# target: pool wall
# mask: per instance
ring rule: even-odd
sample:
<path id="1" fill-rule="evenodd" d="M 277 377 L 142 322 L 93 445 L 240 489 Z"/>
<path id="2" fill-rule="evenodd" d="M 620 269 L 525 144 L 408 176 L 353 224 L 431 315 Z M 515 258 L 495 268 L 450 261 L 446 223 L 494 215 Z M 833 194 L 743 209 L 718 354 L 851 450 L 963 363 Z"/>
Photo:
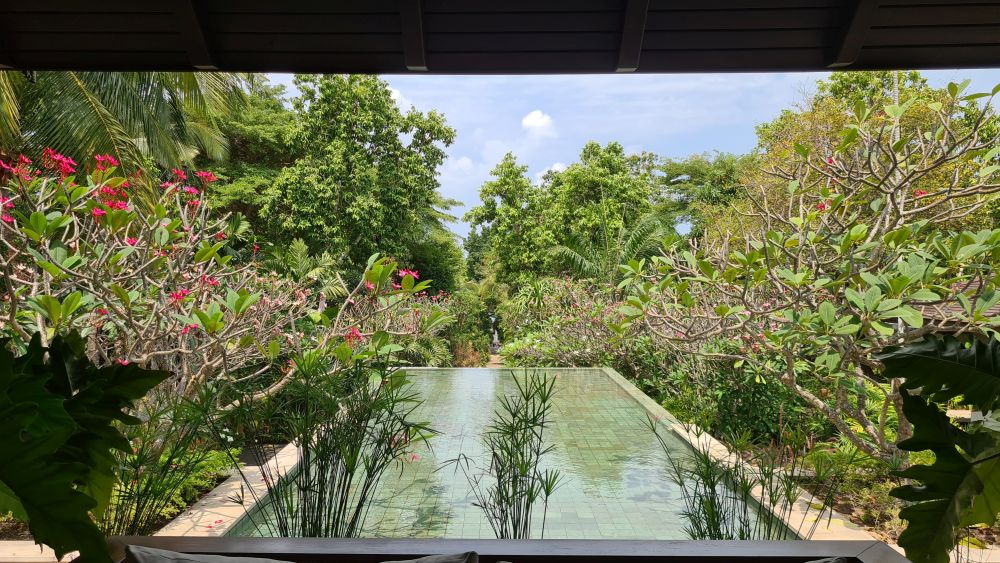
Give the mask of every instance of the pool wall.
<path id="1" fill-rule="evenodd" d="M 247 528 L 249 513 L 254 510 L 255 499 L 263 497 L 262 487 L 255 487 L 255 495 L 250 495 L 240 474 L 235 474 L 204 498 L 183 513 L 156 534 L 158 535 L 215 536 L 231 534 Z M 733 456 L 723 444 L 695 427 L 683 425 L 670 413 L 611 367 L 592 368 L 601 372 L 635 402 L 664 429 L 691 448 L 707 449 L 712 456 L 727 463 L 733 463 Z M 811 539 L 819 540 L 872 540 L 872 536 L 838 513 L 824 515 Z M 811 499 L 802 493 L 790 512 L 789 524 L 792 529 L 808 529 L 816 519 L 814 511 L 809 509 Z M 297 448 L 290 443 L 273 460 L 272 470 L 276 468 L 283 473 L 298 463 Z M 252 483 L 261 470 L 250 465 L 242 470 Z M 582 368 L 540 368 L 557 374 L 562 371 L 581 371 Z M 519 371 L 519 368 L 478 368 L 485 370 Z M 233 503 L 232 498 L 240 494 L 245 498 L 244 504 Z M 434 368 L 408 368 L 416 372 Z M 760 499 L 760 491 L 755 491 L 754 496 Z"/>

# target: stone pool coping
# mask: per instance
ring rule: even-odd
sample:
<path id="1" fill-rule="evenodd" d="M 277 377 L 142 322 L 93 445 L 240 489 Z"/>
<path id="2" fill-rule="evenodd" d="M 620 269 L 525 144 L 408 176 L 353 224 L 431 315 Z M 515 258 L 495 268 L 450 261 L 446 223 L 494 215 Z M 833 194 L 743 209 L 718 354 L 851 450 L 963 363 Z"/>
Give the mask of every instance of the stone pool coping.
<path id="1" fill-rule="evenodd" d="M 261 466 L 246 465 L 239 471 L 234 471 L 232 475 L 173 520 L 153 535 L 160 536 L 211 537 L 223 536 L 255 506 L 256 502 L 268 493 Z M 299 463 L 299 454 L 297 444 L 291 443 L 285 446 L 272 457 L 264 461 L 270 475 L 284 475 Z M 243 503 L 238 503 L 233 499 L 243 497 Z"/>
<path id="2" fill-rule="evenodd" d="M 728 463 L 732 462 L 733 456 L 726 446 L 705 432 L 693 425 L 684 425 L 658 403 L 643 392 L 613 369 L 608 367 L 601 367 L 602 371 L 645 409 L 659 425 L 671 431 L 695 449 L 704 450 L 717 460 Z M 822 517 L 827 523 L 820 522 L 810 540 L 856 540 L 873 541 L 878 539 L 834 510 Z M 797 529 L 805 529 L 817 522 L 817 515 L 809 509 L 812 500 L 806 492 L 800 490 L 800 495 L 790 510 L 789 519 L 784 522 L 792 527 L 793 523 L 802 523 Z M 762 496 L 759 490 L 752 493 L 759 502 Z"/>

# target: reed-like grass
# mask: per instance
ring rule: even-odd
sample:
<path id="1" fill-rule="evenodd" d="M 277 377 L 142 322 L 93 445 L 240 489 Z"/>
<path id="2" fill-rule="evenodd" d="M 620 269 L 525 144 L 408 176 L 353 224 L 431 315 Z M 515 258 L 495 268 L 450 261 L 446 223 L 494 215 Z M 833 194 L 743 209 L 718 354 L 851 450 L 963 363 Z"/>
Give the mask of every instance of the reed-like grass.
<path id="1" fill-rule="evenodd" d="M 549 500 L 563 478 L 557 470 L 541 469 L 542 461 L 555 447 L 546 443 L 545 432 L 551 422 L 552 402 L 556 379 L 539 372 L 531 372 L 520 378 L 515 375 L 517 394 L 503 396 L 483 437 L 489 461 L 485 464 L 479 464 L 464 454 L 446 463 L 454 465 L 463 472 L 475 498 L 473 505 L 481 509 L 498 539 L 527 539 L 532 537 L 535 527 L 534 510 L 540 501 L 542 505 L 540 535 L 543 539 Z"/>
<path id="2" fill-rule="evenodd" d="M 726 453 L 711 447 L 713 441 L 693 427 L 686 428 L 688 435 L 693 437 L 693 449 L 683 454 L 678 454 L 669 446 L 656 421 L 650 420 L 650 425 L 669 459 L 668 476 L 680 489 L 684 506 L 685 531 L 689 538 L 703 540 L 794 540 L 811 538 L 822 521 L 832 515 L 831 507 L 843 476 L 842 468 L 834 465 L 808 464 L 802 448 L 792 445 L 755 446 L 740 437 L 730 438 Z"/>
<path id="3" fill-rule="evenodd" d="M 394 466 L 402 470 L 416 445 L 426 440 L 433 432 L 425 424 L 413 421 L 413 414 L 421 399 L 412 391 L 406 374 L 387 363 L 359 361 L 333 371 L 330 363 L 322 353 L 310 352 L 295 360 L 299 376 L 281 397 L 265 401 L 252 401 L 250 393 L 230 419 L 241 432 L 245 450 L 260 462 L 262 483 L 253 483 L 249 473 L 241 469 L 245 482 L 242 495 L 234 500 L 245 503 L 250 497 L 256 501 L 256 509 L 248 510 L 247 521 L 260 535 L 283 537 L 357 537 L 362 533 L 368 512 L 386 472 Z M 299 456 L 298 466 L 289 471 L 279 465 L 275 440 L 296 444 Z M 263 483 L 267 495 L 258 495 L 254 490 Z"/>

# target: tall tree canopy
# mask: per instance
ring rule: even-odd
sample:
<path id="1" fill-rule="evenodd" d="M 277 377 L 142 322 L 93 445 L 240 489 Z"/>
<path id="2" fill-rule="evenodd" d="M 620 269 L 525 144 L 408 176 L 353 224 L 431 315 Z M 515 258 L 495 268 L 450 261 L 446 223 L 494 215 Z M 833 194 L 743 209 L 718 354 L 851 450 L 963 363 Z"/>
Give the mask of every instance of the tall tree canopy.
<path id="1" fill-rule="evenodd" d="M 480 187 L 481 205 L 474 207 L 464 217 L 470 223 L 473 234 L 469 241 L 475 241 L 478 252 L 475 256 L 470 251 L 470 261 L 485 260 L 492 262 L 498 281 L 516 284 L 533 278 L 546 272 L 546 250 L 555 240 L 549 224 L 543 215 L 544 205 L 543 190 L 531 182 L 527 175 L 527 166 L 519 165 L 513 153 L 507 153 L 491 172 L 492 178 Z"/>
<path id="2" fill-rule="evenodd" d="M 665 159 L 660 164 L 662 187 L 662 197 L 658 206 L 666 220 L 675 227 L 688 226 L 688 236 L 699 237 L 703 235 L 705 228 L 705 212 L 714 208 L 728 206 L 740 193 L 740 175 L 753 159 L 747 156 L 739 156 L 727 153 L 716 153 L 715 155 L 701 154 L 692 155 L 684 159 Z"/>
<path id="3" fill-rule="evenodd" d="M 386 82 L 374 76 L 350 75 L 297 75 L 294 80 L 300 94 L 287 103 L 280 89 L 261 85 L 252 90 L 248 112 L 224 125 L 238 159 L 225 170 L 230 176 L 230 186 L 214 203 L 247 212 L 257 235 L 280 246 L 295 238 L 302 238 L 313 252 L 328 252 L 338 258 L 342 268 L 356 272 L 372 253 L 391 254 L 405 264 L 420 268 L 420 260 L 449 263 L 442 256 L 454 255 L 459 247 L 444 225 L 451 202 L 440 196 L 437 174 L 455 134 L 439 112 L 400 111 Z M 443 255 L 429 252 L 427 244 L 448 245 Z"/>
<path id="4" fill-rule="evenodd" d="M 578 162 L 570 165 L 565 170 L 549 174 L 543 186 L 546 196 L 545 214 L 547 222 L 555 228 L 558 242 L 564 243 L 574 239 L 594 243 L 613 238 L 620 228 L 632 225 L 637 217 L 651 209 L 657 192 L 655 177 L 655 157 L 652 153 L 626 154 L 622 144 L 613 141 L 604 146 L 591 140 L 583 148 Z"/>

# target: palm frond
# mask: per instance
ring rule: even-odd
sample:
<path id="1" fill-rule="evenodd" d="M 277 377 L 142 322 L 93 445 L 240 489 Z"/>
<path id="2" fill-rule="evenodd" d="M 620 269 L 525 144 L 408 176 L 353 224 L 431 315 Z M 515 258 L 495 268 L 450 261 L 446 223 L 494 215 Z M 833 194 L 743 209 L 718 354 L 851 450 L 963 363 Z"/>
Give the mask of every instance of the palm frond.
<path id="1" fill-rule="evenodd" d="M 19 95 L 24 85 L 24 77 L 22 73 L 15 71 L 0 71 L 0 153 L 14 154 L 19 150 L 21 142 L 20 109 Z"/>
<path id="2" fill-rule="evenodd" d="M 549 252 L 559 265 L 565 268 L 577 277 L 586 278 L 600 278 L 602 268 L 600 267 L 592 245 L 577 238 L 573 237 L 563 245 L 556 245 L 550 248 Z"/>
<path id="3" fill-rule="evenodd" d="M 642 216 L 630 230 L 623 230 L 626 239 L 620 244 L 621 252 L 618 262 L 623 263 L 648 257 L 656 251 L 665 234 L 664 224 L 662 218 L 656 214 L 647 214 Z"/>

